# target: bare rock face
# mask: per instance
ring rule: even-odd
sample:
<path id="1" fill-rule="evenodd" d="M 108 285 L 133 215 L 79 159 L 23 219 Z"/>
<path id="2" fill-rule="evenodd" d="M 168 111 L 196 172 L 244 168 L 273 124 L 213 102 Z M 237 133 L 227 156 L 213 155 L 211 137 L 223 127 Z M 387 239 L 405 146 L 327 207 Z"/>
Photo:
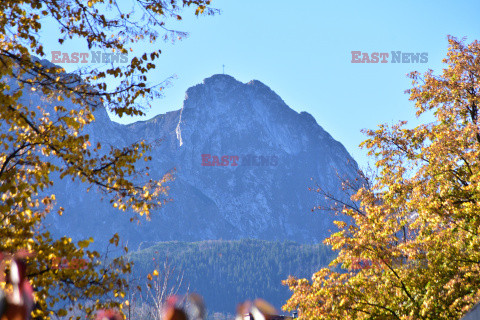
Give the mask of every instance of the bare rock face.
<path id="1" fill-rule="evenodd" d="M 302 242 L 320 242 L 333 228 L 331 214 L 310 211 L 313 207 L 322 203 L 325 199 L 307 188 L 316 182 L 341 197 L 341 183 L 337 176 L 355 179 L 357 165 L 340 142 L 335 140 L 306 112 L 298 113 L 287 106 L 281 98 L 267 86 L 256 79 L 245 84 L 227 75 L 214 75 L 199 84 L 188 89 L 182 109 L 157 116 L 152 119 L 127 125 L 120 125 L 111 121 L 103 108 L 96 111 L 97 121 L 86 129 L 93 140 L 120 147 L 142 140 L 149 142 L 161 141 L 151 152 L 152 160 L 149 164 L 152 178 L 160 178 L 169 170 L 175 168 L 175 181 L 170 183 L 170 196 L 173 200 L 152 215 L 151 221 L 142 221 L 138 224 L 128 222 L 131 215 L 115 210 L 94 191 L 86 192 L 86 186 L 58 179 L 54 187 L 58 203 L 66 209 L 62 217 L 50 216 L 47 221 L 55 236 L 67 234 L 73 238 L 93 237 L 103 241 L 117 231 L 125 241 L 134 246 L 147 242 L 170 240 L 192 241 L 196 240 L 254 238 L 269 240 L 292 240 Z"/>

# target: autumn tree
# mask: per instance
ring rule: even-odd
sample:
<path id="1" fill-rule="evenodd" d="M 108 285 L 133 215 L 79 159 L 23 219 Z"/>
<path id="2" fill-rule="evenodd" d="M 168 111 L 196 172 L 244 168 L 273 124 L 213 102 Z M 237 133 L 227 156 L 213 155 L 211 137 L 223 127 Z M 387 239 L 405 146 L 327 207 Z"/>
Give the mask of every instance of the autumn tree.
<path id="1" fill-rule="evenodd" d="M 359 207 L 343 205 L 340 211 L 351 223 L 337 222 L 339 230 L 324 241 L 338 251 L 338 255 L 328 268 L 323 268 L 313 275 L 312 280 L 290 278 L 285 282 L 294 293 L 283 308 L 291 310 L 298 308 L 301 319 L 458 319 L 480 299 L 480 137 L 479 117 L 480 97 L 480 44 L 477 40 L 469 44 L 449 36 L 449 49 L 442 74 L 436 77 L 431 69 L 422 76 L 417 72 L 411 73 L 412 89 L 407 91 L 417 110 L 417 116 L 427 113 L 434 116 L 434 121 L 409 129 L 405 120 L 393 126 L 382 125 L 376 130 L 367 130 L 368 139 L 362 144 L 375 159 L 378 175 L 371 181 L 371 187 L 362 186 L 352 198 Z M 333 266 L 340 266 L 341 270 L 334 270 Z"/>
<path id="2" fill-rule="evenodd" d="M 106 108 L 118 116 L 143 115 L 151 100 L 158 97 L 163 84 L 147 82 L 147 71 L 154 69 L 161 53 L 158 40 L 181 37 L 186 34 L 167 28 L 169 20 L 180 20 L 183 9 L 193 8 L 195 15 L 215 13 L 208 0 L 189 1 L 137 0 L 126 1 L 100 0 L 79 1 L 75 0 L 1 0 L 0 6 L 0 251 L 14 253 L 20 248 L 34 252 L 35 258 L 28 259 L 28 277 L 36 290 L 36 298 L 40 307 L 33 313 L 43 319 L 67 314 L 67 302 L 89 315 L 100 307 L 120 307 L 126 284 L 121 274 L 130 271 L 130 265 L 120 259 L 107 260 L 98 252 L 87 249 L 93 239 L 87 239 L 74 243 L 71 238 L 54 239 L 41 224 L 46 215 L 63 213 L 51 211 L 56 197 L 48 191 L 53 183 L 52 175 L 85 183 L 94 187 L 108 197 L 113 206 L 124 211 L 128 209 L 141 215 L 149 215 L 151 211 L 164 203 L 167 189 L 165 183 L 171 178 L 168 174 L 161 180 L 135 179 L 142 174 L 137 168 L 137 161 L 149 160 L 147 153 L 151 147 L 142 141 L 122 149 L 90 144 L 90 137 L 81 130 L 95 121 L 94 112 L 97 108 Z M 47 56 L 40 37 L 42 29 L 47 24 L 57 26 L 61 35 L 58 41 L 61 46 L 67 39 L 82 41 L 88 49 L 117 54 L 128 54 L 128 63 L 120 66 L 113 63 L 103 68 L 83 69 L 67 74 L 63 68 L 39 60 Z M 60 268 L 51 264 L 60 259 L 71 261 L 86 261 L 86 266 L 79 268 Z M 144 42 L 157 43 L 155 50 L 135 56 L 132 48 Z M 110 243 L 118 245 L 119 235 L 113 235 Z M 36 95 L 37 100 L 27 98 Z M 67 101 L 76 107 L 68 107 Z M 4 282 L 0 286 L 8 290 Z"/>

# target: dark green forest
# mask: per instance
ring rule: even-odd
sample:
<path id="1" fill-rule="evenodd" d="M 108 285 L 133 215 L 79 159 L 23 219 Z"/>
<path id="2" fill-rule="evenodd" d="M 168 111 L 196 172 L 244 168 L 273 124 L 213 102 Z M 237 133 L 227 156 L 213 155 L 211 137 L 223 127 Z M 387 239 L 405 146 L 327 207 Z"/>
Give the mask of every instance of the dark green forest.
<path id="1" fill-rule="evenodd" d="M 300 244 L 292 242 L 271 242 L 259 240 L 242 240 L 234 241 L 210 240 L 198 242 L 160 242 L 149 247 L 129 254 L 129 259 L 134 262 L 134 272 L 135 278 L 143 279 L 156 268 L 161 275 L 164 262 L 168 260 L 169 265 L 176 268 L 176 272 L 183 272 L 184 278 L 184 284 L 181 292 L 196 292 L 202 295 L 210 312 L 234 312 L 237 303 L 248 299 L 263 298 L 270 302 L 279 310 L 291 294 L 287 288 L 281 285 L 281 281 L 292 275 L 300 277 L 309 277 L 332 260 L 333 254 L 329 248 L 321 244 L 311 245 Z"/>

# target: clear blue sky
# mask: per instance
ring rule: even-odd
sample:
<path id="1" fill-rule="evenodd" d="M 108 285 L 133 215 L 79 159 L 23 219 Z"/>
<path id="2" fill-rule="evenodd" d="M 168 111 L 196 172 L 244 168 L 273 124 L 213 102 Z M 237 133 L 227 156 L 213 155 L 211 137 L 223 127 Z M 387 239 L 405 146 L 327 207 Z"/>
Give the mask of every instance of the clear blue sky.
<path id="1" fill-rule="evenodd" d="M 190 33 L 189 37 L 174 44 L 162 42 L 151 47 L 161 47 L 163 53 L 156 70 L 151 73 L 151 80 L 158 82 L 172 75 L 178 76 L 165 91 L 165 97 L 155 102 L 153 107 L 142 120 L 150 118 L 158 114 L 181 108 L 186 89 L 212 75 L 221 72 L 224 63 L 226 73 L 243 82 L 255 79 L 262 81 L 282 97 L 293 110 L 310 112 L 320 125 L 345 146 L 362 167 L 368 163 L 365 153 L 357 147 L 366 137 L 359 131 L 364 128 L 374 129 L 380 123 L 394 123 L 402 119 L 416 124 L 413 105 L 403 91 L 410 88 L 411 80 L 405 76 L 408 72 L 417 70 L 422 72 L 429 68 L 439 73 L 444 65 L 440 61 L 447 55 L 447 34 L 461 38 L 467 36 L 467 43 L 480 38 L 480 0 L 433 1 L 303 1 L 213 0 L 212 5 L 222 11 L 220 15 L 196 18 L 190 13 L 183 14 L 184 20 L 175 27 Z M 367 52 L 428 52 L 428 63 L 382 64 L 351 64 L 351 51 Z M 61 46 L 47 37 L 47 50 L 73 51 L 72 46 Z M 111 117 L 116 121 L 124 123 L 141 119 Z M 84 43 L 77 44 L 75 50 L 89 52 Z M 68 70 L 72 65 L 62 65 Z"/>

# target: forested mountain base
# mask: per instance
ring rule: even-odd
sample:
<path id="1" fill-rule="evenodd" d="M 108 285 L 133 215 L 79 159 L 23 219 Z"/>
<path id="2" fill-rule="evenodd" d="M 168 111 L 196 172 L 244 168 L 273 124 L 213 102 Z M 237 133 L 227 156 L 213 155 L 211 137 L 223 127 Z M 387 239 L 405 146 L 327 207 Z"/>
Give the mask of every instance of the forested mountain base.
<path id="1" fill-rule="evenodd" d="M 213 241 L 189 242 L 161 242 L 144 249 L 134 252 L 129 255 L 134 263 L 134 278 L 143 278 L 154 270 L 157 264 L 163 267 L 163 263 L 168 259 L 169 264 L 184 274 L 184 284 L 179 293 L 187 290 L 201 294 L 204 298 L 210 314 L 214 312 L 225 312 L 234 313 L 236 304 L 247 299 L 263 298 L 272 303 L 278 310 L 283 305 L 291 294 L 287 288 L 281 285 L 281 281 L 292 275 L 303 277 L 309 276 L 316 270 L 327 265 L 333 259 L 333 254 L 328 247 L 320 244 L 314 245 L 303 245 L 292 242 L 272 242 L 257 240 L 250 240 L 228 241 L 217 240 Z"/>

